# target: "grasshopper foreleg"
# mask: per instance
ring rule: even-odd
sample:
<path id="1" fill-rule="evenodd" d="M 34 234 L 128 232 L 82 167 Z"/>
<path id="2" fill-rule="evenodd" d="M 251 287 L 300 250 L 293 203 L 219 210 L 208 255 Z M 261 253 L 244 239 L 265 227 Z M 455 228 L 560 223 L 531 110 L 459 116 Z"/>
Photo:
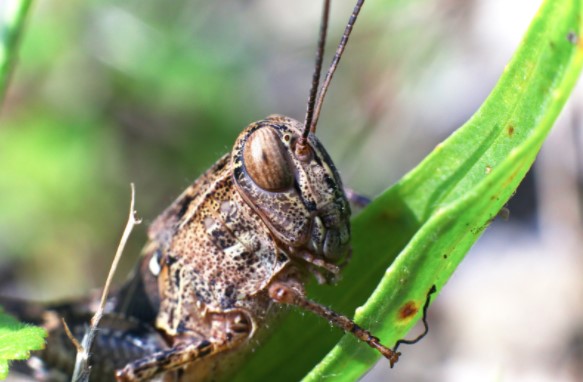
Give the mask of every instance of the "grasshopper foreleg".
<path id="1" fill-rule="evenodd" d="M 269 288 L 269 296 L 276 302 L 285 304 L 294 305 L 309 311 L 324 318 L 332 324 L 348 333 L 350 333 L 360 340 L 365 342 L 371 347 L 378 351 L 389 360 L 391 367 L 398 361 L 400 353 L 394 351 L 381 344 L 379 339 L 366 330 L 362 328 L 349 318 L 343 315 L 339 314 L 324 306 L 310 300 L 306 298 L 303 286 L 291 278 L 283 281 L 276 281 L 272 283 Z"/>

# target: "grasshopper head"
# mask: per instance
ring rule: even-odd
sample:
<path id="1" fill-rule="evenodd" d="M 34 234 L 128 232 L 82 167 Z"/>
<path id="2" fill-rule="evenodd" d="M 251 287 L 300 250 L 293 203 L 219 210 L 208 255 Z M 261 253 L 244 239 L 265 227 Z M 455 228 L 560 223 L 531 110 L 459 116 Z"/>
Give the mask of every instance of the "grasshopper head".
<path id="1" fill-rule="evenodd" d="M 350 231 L 350 207 L 343 190 L 342 182 L 329 156 L 314 134 L 309 134 L 306 147 L 300 155 L 294 148 L 301 136 L 303 124 L 290 118 L 278 115 L 273 115 L 249 125 L 239 136 L 235 144 L 232 156 L 234 183 L 247 202 L 261 217 L 277 240 L 289 251 L 306 251 L 327 261 L 337 261 L 349 252 Z"/>

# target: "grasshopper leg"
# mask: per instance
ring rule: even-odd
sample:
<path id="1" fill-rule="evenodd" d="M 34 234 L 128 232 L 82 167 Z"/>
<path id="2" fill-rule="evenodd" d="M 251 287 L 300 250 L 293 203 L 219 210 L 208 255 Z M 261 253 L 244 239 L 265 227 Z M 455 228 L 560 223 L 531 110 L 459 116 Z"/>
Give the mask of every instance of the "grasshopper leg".
<path id="1" fill-rule="evenodd" d="M 116 371 L 116 381 L 121 382 L 135 382 L 148 380 L 161 373 L 169 372 L 189 365 L 195 362 L 235 348 L 248 339 L 252 330 L 250 322 L 241 314 L 216 314 L 211 325 L 228 329 L 226 330 L 218 330 L 215 335 L 211 335 L 207 338 L 194 337 L 184 338 L 170 349 L 157 352 L 127 364 L 124 368 Z"/>
<path id="2" fill-rule="evenodd" d="M 389 360 L 391 368 L 398 360 L 400 354 L 381 344 L 379 339 L 371 334 L 368 330 L 362 328 L 349 318 L 337 313 L 326 307 L 310 300 L 306 297 L 302 285 L 291 278 L 286 280 L 276 281 L 272 282 L 268 289 L 270 297 L 276 302 L 284 304 L 294 305 L 309 311 L 325 319 L 335 326 L 353 335 L 360 340 L 366 343 L 371 347 L 378 351 Z"/>

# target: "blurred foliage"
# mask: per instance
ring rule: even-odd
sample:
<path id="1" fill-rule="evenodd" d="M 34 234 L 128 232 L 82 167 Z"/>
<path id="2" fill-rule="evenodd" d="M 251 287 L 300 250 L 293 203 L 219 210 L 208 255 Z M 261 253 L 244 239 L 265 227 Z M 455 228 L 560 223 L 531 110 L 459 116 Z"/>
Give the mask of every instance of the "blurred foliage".
<path id="1" fill-rule="evenodd" d="M 32 0 L 7 0 L 0 4 L 0 102 L 2 99 L 10 78 L 10 73 L 15 60 L 19 40 L 27 13 Z"/>
<path id="2" fill-rule="evenodd" d="M 8 363 L 13 360 L 23 360 L 29 357 L 30 351 L 43 349 L 45 342 L 46 333 L 43 329 L 20 323 L 14 318 L 6 314 L 0 310 L 0 380 L 5 379 L 8 373 Z"/>
<path id="3" fill-rule="evenodd" d="M 72 4 L 62 0 L 45 0 L 33 4 L 17 67 L 0 114 L 0 258 L 20 282 L 17 293 L 34 293 L 39 299 L 79 293 L 102 283 L 125 219 L 128 182 L 136 182 L 138 211 L 147 224 L 194 179 L 230 147 L 239 131 L 252 121 L 276 112 L 302 119 L 309 85 L 320 7 L 309 2 L 274 5 L 269 1 L 245 2 L 232 0 L 219 3 L 196 1 L 174 1 L 172 7 L 157 1 L 97 1 Z M 416 39 L 415 24 L 393 25 L 400 15 L 417 12 L 419 2 L 386 4 L 372 1 L 365 7 L 324 108 L 319 133 L 350 185 L 370 193 L 379 192 L 408 165 L 417 161 L 432 144 L 419 144 L 405 156 L 402 148 L 390 154 L 386 152 L 403 141 L 390 139 L 396 131 L 376 128 L 392 110 L 394 85 L 421 64 L 417 60 L 425 49 L 418 49 L 388 65 L 388 57 L 399 53 L 399 44 Z M 353 5 L 349 3 L 334 4 L 328 51 L 332 51 Z M 144 229 L 137 230 L 126 252 L 120 276 L 131 267 L 145 239 Z M 396 44 L 387 33 L 406 31 Z M 386 142 L 386 148 L 370 150 L 370 145 Z M 400 125 L 398 134 L 403 134 L 407 124 Z M 440 32 L 438 21 L 431 33 Z"/>
<path id="4" fill-rule="evenodd" d="M 211 22 L 201 14 L 224 11 L 212 5 L 179 2 L 171 9 L 161 3 L 126 2 L 121 7 L 112 1 L 73 7 L 61 0 L 36 3 L 21 50 L 19 64 L 0 118 L 0 252 L 3 258 L 28 258 L 25 273 L 44 268 L 48 276 L 39 275 L 36 289 L 53 271 L 65 269 L 70 277 L 55 281 L 57 294 L 74 286 L 82 290 L 99 284 L 111 256 L 123 224 L 127 184 L 134 179 L 137 183 L 139 208 L 150 221 L 184 187 L 228 148 L 239 130 L 248 122 L 259 117 L 248 105 L 254 102 L 252 94 L 236 90 L 250 87 L 249 77 L 240 74 L 253 66 L 255 57 L 242 40 L 234 44 L 237 24 Z M 130 252 L 137 254 L 144 238 L 143 232 Z M 83 273 L 90 269 L 96 272 L 88 279 Z M 129 255 L 128 264 L 136 260 Z"/>

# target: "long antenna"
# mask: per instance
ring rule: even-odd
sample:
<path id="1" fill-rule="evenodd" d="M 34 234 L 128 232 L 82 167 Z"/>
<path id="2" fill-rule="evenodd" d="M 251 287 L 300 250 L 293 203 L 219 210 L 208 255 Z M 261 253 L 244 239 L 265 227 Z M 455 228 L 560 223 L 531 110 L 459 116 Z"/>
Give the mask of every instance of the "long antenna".
<path id="1" fill-rule="evenodd" d="M 325 78 L 317 101 L 313 118 L 310 128 L 311 133 L 315 132 L 323 102 L 325 96 L 332 78 L 339 62 L 347 43 L 354 24 L 364 2 L 364 0 L 358 0 L 351 15 L 335 54 Z"/>
<path id="2" fill-rule="evenodd" d="M 329 16 L 330 0 L 325 0 L 324 2 L 317 49 L 315 66 L 312 78 L 312 83 L 308 100 L 303 132 L 298 144 L 298 152 L 303 152 L 305 149 L 305 144 L 310 131 L 310 126 L 311 126 L 314 113 L 314 107 L 319 85 L 323 59 L 328 24 Z"/>

